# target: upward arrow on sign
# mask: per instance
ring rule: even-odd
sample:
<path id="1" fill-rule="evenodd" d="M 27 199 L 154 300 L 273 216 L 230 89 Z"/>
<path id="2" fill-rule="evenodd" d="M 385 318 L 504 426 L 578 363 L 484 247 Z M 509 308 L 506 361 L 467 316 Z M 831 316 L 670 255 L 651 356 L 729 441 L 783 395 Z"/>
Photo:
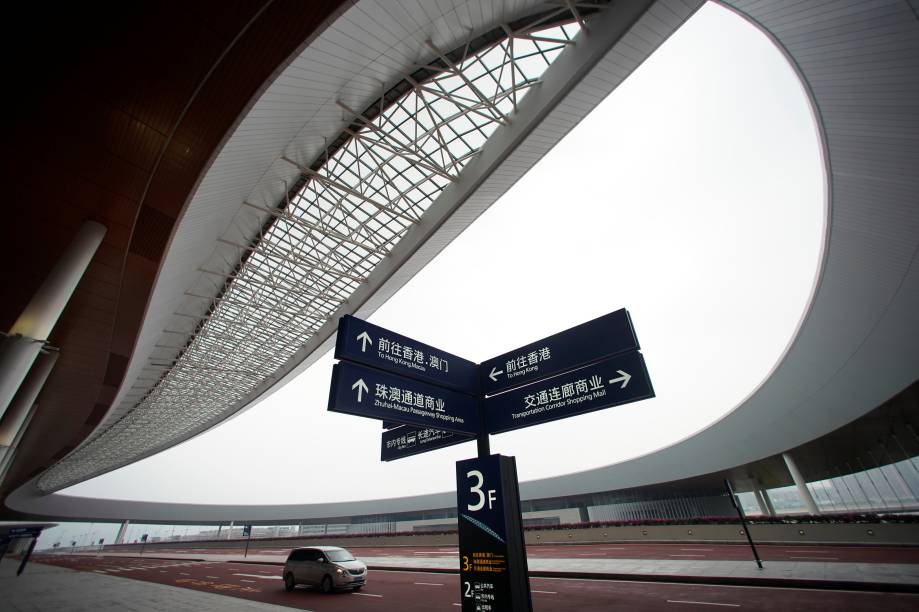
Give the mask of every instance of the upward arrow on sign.
<path id="1" fill-rule="evenodd" d="M 364 332 L 357 336 L 357 340 L 360 340 L 362 344 L 361 349 L 362 353 L 366 352 L 367 346 L 369 343 L 372 347 L 373 341 L 369 335 L 365 330 Z"/>
<path id="2" fill-rule="evenodd" d="M 362 401 L 362 392 L 365 393 L 369 392 L 369 389 L 363 379 L 358 379 L 351 387 L 352 390 L 356 388 L 357 390 L 357 401 L 360 402 Z"/>

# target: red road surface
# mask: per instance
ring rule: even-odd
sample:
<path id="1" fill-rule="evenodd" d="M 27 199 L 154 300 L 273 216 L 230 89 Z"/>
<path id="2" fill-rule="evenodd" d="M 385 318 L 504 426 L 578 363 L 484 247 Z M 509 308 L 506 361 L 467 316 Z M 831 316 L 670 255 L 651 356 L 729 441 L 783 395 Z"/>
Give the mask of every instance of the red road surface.
<path id="1" fill-rule="evenodd" d="M 416 612 L 458 610 L 460 592 L 458 575 L 411 572 L 371 571 L 367 585 L 361 592 L 326 595 L 302 587 L 290 593 L 284 591 L 279 566 L 233 563 L 53 555 L 37 555 L 34 560 L 77 570 L 148 581 L 320 612 Z M 748 587 L 735 587 L 618 581 L 533 578 L 531 584 L 535 612 L 580 612 L 596 610 L 655 611 L 677 612 L 698 610 L 739 609 L 754 611 L 790 612 L 799 610 L 912 612 L 919 609 L 919 595 Z"/>
<path id="2" fill-rule="evenodd" d="M 685 543 L 677 544 L 605 543 L 585 545 L 548 544 L 527 546 L 527 557 L 533 559 L 557 558 L 582 560 L 591 558 L 606 559 L 705 560 L 753 560 L 749 545 L 697 544 Z M 919 547 L 816 545 L 757 545 L 758 552 L 764 561 L 817 562 L 899 563 L 919 564 Z M 347 546 L 357 557 L 429 557 L 450 556 L 459 558 L 456 546 L 422 547 L 369 547 Z M 243 555 L 243 548 L 163 548 L 149 547 L 145 554 L 153 556 L 177 553 L 190 555 L 201 554 Z M 254 542 L 249 549 L 249 555 L 277 555 L 281 562 L 286 556 L 291 548 L 265 548 Z"/>

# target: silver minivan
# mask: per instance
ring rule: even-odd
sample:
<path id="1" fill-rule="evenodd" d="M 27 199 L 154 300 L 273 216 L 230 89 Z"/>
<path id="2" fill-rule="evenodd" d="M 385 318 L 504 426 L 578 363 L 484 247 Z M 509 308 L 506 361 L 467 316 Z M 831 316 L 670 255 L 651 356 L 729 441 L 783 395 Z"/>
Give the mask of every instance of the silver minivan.
<path id="1" fill-rule="evenodd" d="M 299 584 L 318 586 L 323 593 L 329 593 L 334 590 L 349 589 L 356 591 L 363 587 L 366 582 L 367 568 L 365 564 L 359 561 L 346 549 L 332 546 L 316 546 L 293 549 L 288 557 L 283 570 L 284 589 L 291 591 Z"/>

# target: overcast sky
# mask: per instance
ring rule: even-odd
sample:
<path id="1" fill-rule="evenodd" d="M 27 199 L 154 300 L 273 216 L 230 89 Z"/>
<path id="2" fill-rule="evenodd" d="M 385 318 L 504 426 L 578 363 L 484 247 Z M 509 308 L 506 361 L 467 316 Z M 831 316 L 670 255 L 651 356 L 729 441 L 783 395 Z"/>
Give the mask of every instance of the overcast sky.
<path id="1" fill-rule="evenodd" d="M 780 52 L 752 26 L 721 7 L 709 4 L 698 13 L 513 188 L 371 318 L 374 323 L 477 362 L 622 307 L 630 310 L 657 395 L 654 399 L 491 437 L 492 451 L 516 456 L 521 481 L 613 464 L 664 447 L 703 429 L 730 411 L 760 383 L 781 356 L 807 305 L 817 267 L 823 228 L 823 181 L 817 136 L 802 87 Z M 307 503 L 390 497 L 454 490 L 454 461 L 475 456 L 474 442 L 390 463 L 380 463 L 380 421 L 326 412 L 332 360 L 329 354 L 301 376 L 242 415 L 200 437 L 155 456 L 66 490 L 66 494 L 158 501 L 213 503 Z"/>

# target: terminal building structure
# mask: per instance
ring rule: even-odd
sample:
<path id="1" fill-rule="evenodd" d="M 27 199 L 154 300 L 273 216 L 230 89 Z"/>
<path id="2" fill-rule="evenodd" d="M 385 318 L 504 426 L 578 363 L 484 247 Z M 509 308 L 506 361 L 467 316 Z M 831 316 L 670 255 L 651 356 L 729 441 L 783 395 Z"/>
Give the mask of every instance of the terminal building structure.
<path id="1" fill-rule="evenodd" d="M 13 193 L 3 228 L 7 265 L 0 321 L 0 484 L 1 518 L 215 524 L 226 534 L 245 523 L 301 534 L 438 530 L 455 525 L 454 492 L 358 502 L 246 507 L 134 502 L 64 496 L 58 491 L 162 451 L 222 423 L 287 382 L 331 349 L 340 315 L 369 316 L 504 193 L 702 5 L 699 0 L 567 1 L 421 0 L 227 3 L 127 6 L 118 15 L 60 14 L 49 22 L 45 45 L 27 41 L 12 74 L 22 86 L 3 169 Z M 822 258 L 809 305 L 780 363 L 741 405 L 705 430 L 644 457 L 575 474 L 521 483 L 525 520 L 532 525 L 730 515 L 722 480 L 729 479 L 752 513 L 913 512 L 919 509 L 919 135 L 919 4 L 912 0 L 836 1 L 737 0 L 720 3 L 760 29 L 785 55 L 808 96 L 822 149 L 826 200 Z"/>

